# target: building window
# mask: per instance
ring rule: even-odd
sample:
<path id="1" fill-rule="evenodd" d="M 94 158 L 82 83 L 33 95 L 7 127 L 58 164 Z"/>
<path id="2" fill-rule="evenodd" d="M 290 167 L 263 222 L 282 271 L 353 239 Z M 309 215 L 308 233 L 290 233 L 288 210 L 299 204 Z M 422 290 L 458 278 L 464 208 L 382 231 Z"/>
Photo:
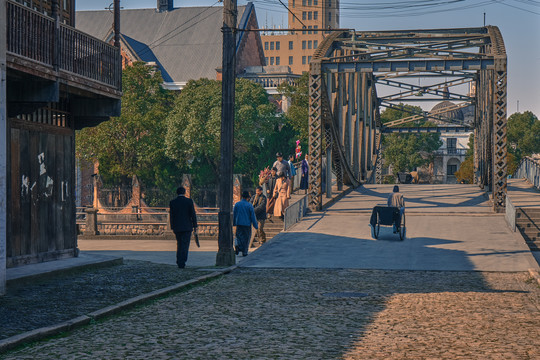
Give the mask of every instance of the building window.
<path id="1" fill-rule="evenodd" d="M 308 63 L 310 63 L 312 58 L 312 56 L 308 56 Z"/>
<path id="2" fill-rule="evenodd" d="M 449 164 L 447 166 L 447 176 L 454 176 L 454 175 L 457 171 L 458 170 L 457 165 L 453 165 Z"/>
<path id="3" fill-rule="evenodd" d="M 293 65 L 293 56 L 289 56 L 289 65 Z"/>
<path id="4" fill-rule="evenodd" d="M 267 42 L 265 42 L 265 50 L 269 50 L 269 43 Z"/>
<path id="5" fill-rule="evenodd" d="M 308 30 L 308 34 L 312 34 L 312 31 L 310 30 Z M 312 28 L 311 24 L 309 27 L 308 25 L 308 29 L 312 29 Z"/>
<path id="6" fill-rule="evenodd" d="M 308 6 L 312 6 L 312 0 L 308 0 L 307 4 L 308 2 Z"/>
<path id="7" fill-rule="evenodd" d="M 265 65 L 268 65 L 268 59 L 269 61 L 268 57 L 265 57 Z"/>
<path id="8" fill-rule="evenodd" d="M 447 150 L 448 154 L 456 154 L 457 152 L 457 138 L 448 138 L 447 141 Z"/>
<path id="9" fill-rule="evenodd" d="M 307 16 L 307 13 L 306 12 L 302 12 L 302 20 L 306 20 Z"/>
<path id="10" fill-rule="evenodd" d="M 270 42 L 270 50 L 274 50 L 274 42 Z"/>
<path id="11" fill-rule="evenodd" d="M 313 44 L 313 48 L 316 49 L 318 46 L 318 40 L 314 40 Z"/>
<path id="12" fill-rule="evenodd" d="M 313 0 L 313 3 L 316 7 L 318 4 L 318 0 Z"/>
<path id="13" fill-rule="evenodd" d="M 330 11 L 328 14 L 328 21 L 331 22 L 332 20 L 332 14 Z"/>
<path id="14" fill-rule="evenodd" d="M 306 2 L 308 2 L 306 0 L 302 0 L 302 6 L 306 6 Z"/>
<path id="15" fill-rule="evenodd" d="M 308 13 L 308 20 L 312 20 L 313 18 L 313 16 L 311 15 L 313 15 L 311 11 L 309 12 Z"/>
<path id="16" fill-rule="evenodd" d="M 292 0 L 292 6 L 294 9 L 295 5 L 295 0 Z"/>
<path id="17" fill-rule="evenodd" d="M 332 7 L 332 3 L 331 0 L 329 0 L 328 3 L 328 7 L 331 8 Z"/>
<path id="18" fill-rule="evenodd" d="M 274 65 L 274 57 L 270 57 L 270 65 Z"/>
<path id="19" fill-rule="evenodd" d="M 318 11 L 314 11 L 316 12 L 313 12 L 313 18 L 314 20 L 318 20 Z"/>
<path id="20" fill-rule="evenodd" d="M 276 65 L 280 65 L 280 57 L 276 57 Z"/>
<path id="21" fill-rule="evenodd" d="M 302 42 L 302 49 L 306 49 L 307 42 L 308 41 L 304 40 Z"/>
<path id="22" fill-rule="evenodd" d="M 302 56 L 302 64 L 305 65 L 306 63 L 306 56 Z"/>
<path id="23" fill-rule="evenodd" d="M 312 49 L 312 42 L 310 39 L 308 42 L 308 49 Z"/>
<path id="24" fill-rule="evenodd" d="M 293 41 L 289 41 L 289 50 L 293 50 Z"/>
<path id="25" fill-rule="evenodd" d="M 276 50 L 280 50 L 280 43 L 278 40 L 276 43 Z"/>

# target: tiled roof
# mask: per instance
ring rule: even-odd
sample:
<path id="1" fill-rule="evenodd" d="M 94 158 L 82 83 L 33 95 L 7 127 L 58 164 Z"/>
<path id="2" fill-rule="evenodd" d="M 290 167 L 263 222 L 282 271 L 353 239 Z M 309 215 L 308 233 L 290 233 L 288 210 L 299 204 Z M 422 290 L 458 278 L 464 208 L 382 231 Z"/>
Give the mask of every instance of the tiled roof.
<path id="1" fill-rule="evenodd" d="M 137 9 L 121 10 L 121 29 L 122 37 L 144 62 L 154 61 L 160 66 L 165 82 L 186 82 L 192 79 L 207 78 L 216 79 L 216 68 L 221 67 L 222 57 L 222 39 L 223 7 L 181 7 L 167 12 L 158 12 L 154 9 Z M 105 11 L 81 11 L 76 13 L 76 28 L 102 40 L 106 38 L 111 31 L 113 20 L 113 12 Z M 243 17 L 245 11 L 249 6 L 238 6 L 238 15 L 239 27 L 245 26 L 246 21 Z"/>

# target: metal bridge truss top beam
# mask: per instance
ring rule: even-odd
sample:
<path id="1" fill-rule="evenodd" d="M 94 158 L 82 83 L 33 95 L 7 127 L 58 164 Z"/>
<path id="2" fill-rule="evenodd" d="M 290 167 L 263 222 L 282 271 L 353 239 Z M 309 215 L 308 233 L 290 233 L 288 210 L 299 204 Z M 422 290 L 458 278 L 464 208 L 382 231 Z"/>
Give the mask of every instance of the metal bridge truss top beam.
<path id="1" fill-rule="evenodd" d="M 458 107 L 475 103 L 475 174 L 477 183 L 493 192 L 494 208 L 498 210 L 504 209 L 506 190 L 506 57 L 503 39 L 497 27 L 488 26 L 481 28 L 420 30 L 369 32 L 338 31 L 328 35 L 317 48 L 310 66 L 309 88 L 310 92 L 309 119 L 311 165 L 310 170 L 309 204 L 312 210 L 320 209 L 322 204 L 322 158 L 324 151 L 331 155 L 331 166 L 338 180 L 338 186 L 347 183 L 353 186 L 380 178 L 380 149 L 382 129 L 379 118 L 379 106 L 396 107 L 394 101 L 420 101 L 414 97 L 419 93 L 431 95 L 422 100 L 431 101 L 441 97 L 465 103 L 454 105 Z M 454 91 L 442 91 L 441 88 L 462 85 L 472 81 L 475 85 L 476 91 L 474 98 Z M 416 78 L 450 78 L 450 80 L 423 87 L 412 85 L 408 79 Z M 376 83 L 406 91 L 400 94 L 377 98 Z M 456 121 L 437 114 L 415 114 L 449 122 Z M 429 128 L 409 129 L 409 132 L 429 132 Z M 465 131 L 466 127 L 453 127 L 455 131 Z"/>

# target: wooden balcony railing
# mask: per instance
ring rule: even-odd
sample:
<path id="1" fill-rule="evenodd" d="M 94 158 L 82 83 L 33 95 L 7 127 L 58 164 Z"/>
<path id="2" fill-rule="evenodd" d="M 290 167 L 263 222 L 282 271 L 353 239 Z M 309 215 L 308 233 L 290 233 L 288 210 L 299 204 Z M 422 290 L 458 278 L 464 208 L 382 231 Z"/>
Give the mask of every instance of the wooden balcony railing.
<path id="1" fill-rule="evenodd" d="M 121 83 L 121 58 L 119 49 L 109 44 L 64 24 L 59 24 L 59 32 L 55 31 L 55 20 L 29 8 L 11 1 L 7 1 L 7 51 L 12 54 L 30 59 L 59 70 L 65 71 L 106 84 L 120 91 Z"/>

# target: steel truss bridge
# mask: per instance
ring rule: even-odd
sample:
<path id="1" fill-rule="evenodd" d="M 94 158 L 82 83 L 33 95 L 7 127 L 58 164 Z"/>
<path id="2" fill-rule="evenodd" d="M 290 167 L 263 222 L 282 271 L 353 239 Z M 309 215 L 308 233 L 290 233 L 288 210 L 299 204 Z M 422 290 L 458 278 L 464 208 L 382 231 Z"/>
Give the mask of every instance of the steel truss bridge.
<path id="1" fill-rule="evenodd" d="M 446 131 L 432 128 L 404 128 L 397 127 L 423 118 L 447 122 L 456 131 L 464 131 L 470 125 L 475 136 L 474 147 L 475 183 L 492 194 L 495 212 L 504 210 L 507 184 L 507 116 L 506 112 L 507 82 L 507 59 L 503 39 L 497 26 L 479 28 L 416 30 L 372 32 L 338 31 L 328 35 L 316 51 L 310 65 L 309 86 L 309 142 L 310 164 L 309 207 L 313 210 L 320 210 L 322 206 L 322 159 L 324 155 L 330 163 L 329 167 L 336 176 L 338 189 L 345 184 L 356 187 L 364 183 L 380 182 L 382 165 L 381 156 L 381 137 L 383 133 L 400 132 L 423 132 Z M 408 110 L 399 104 L 417 101 L 432 101 L 446 99 L 454 102 L 451 106 L 439 111 L 418 113 L 383 125 L 380 120 L 380 107 Z M 464 124 L 463 120 L 448 117 L 449 111 L 463 108 L 474 104 L 474 120 L 472 124 Z M 476 91 L 463 94 L 462 88 L 467 85 Z M 420 79 L 428 79 L 429 85 L 419 85 Z M 385 95 L 377 95 L 380 88 L 385 89 Z"/>

